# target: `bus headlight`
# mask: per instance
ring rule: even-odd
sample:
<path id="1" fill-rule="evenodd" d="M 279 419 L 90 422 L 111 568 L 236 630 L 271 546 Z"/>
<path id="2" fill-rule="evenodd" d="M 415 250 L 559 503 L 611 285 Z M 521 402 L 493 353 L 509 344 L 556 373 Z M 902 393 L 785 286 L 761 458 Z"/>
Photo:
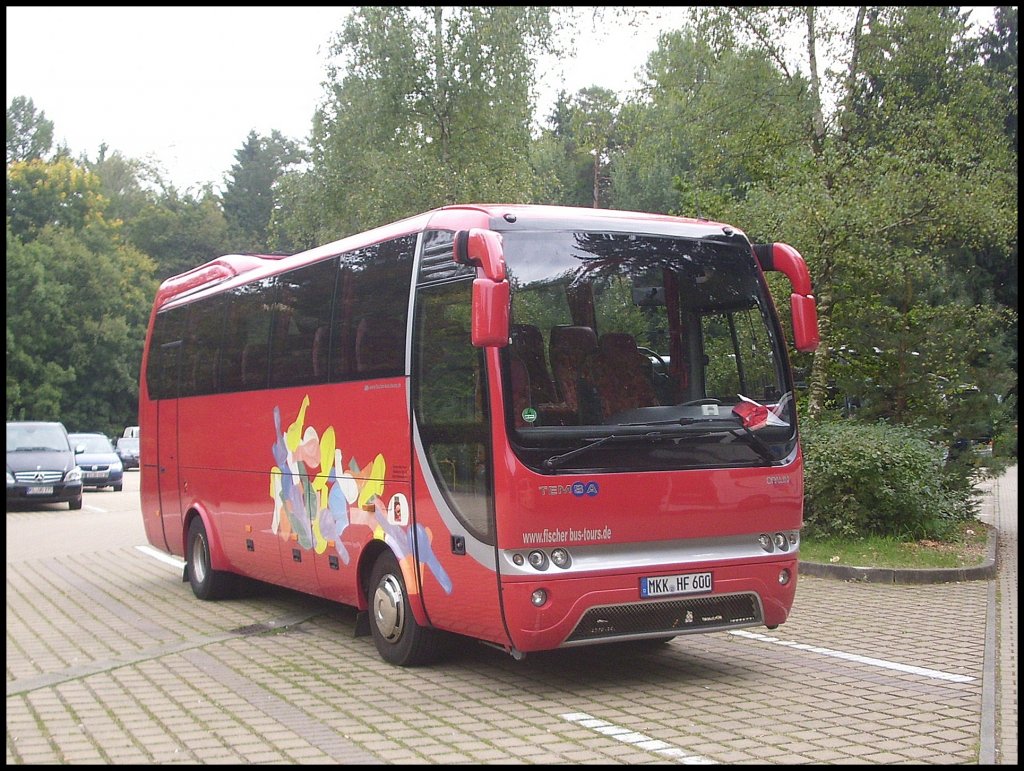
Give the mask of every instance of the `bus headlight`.
<path id="1" fill-rule="evenodd" d="M 791 579 L 791 572 L 787 569 L 781 569 L 778 576 L 778 581 L 781 586 L 788 585 Z"/>
<path id="2" fill-rule="evenodd" d="M 763 533 L 758 536 L 758 541 L 760 545 L 765 551 L 769 553 L 773 551 L 773 542 L 771 537 L 767 534 Z"/>
<path id="3" fill-rule="evenodd" d="M 532 567 L 538 570 L 545 570 L 548 565 L 548 559 L 544 552 L 536 550 L 529 553 L 528 560 Z"/>
<path id="4" fill-rule="evenodd" d="M 562 548 L 556 548 L 551 553 L 551 560 L 554 565 L 559 568 L 565 569 L 569 567 L 571 563 L 570 557 L 567 551 Z"/>
<path id="5" fill-rule="evenodd" d="M 531 595 L 531 603 L 536 607 L 541 607 L 546 603 L 548 598 L 546 590 L 542 589 L 535 589 Z"/>
<path id="6" fill-rule="evenodd" d="M 788 541 L 786 536 L 782 533 L 776 533 L 774 536 L 774 541 L 775 545 L 779 550 L 784 551 L 788 548 Z"/>

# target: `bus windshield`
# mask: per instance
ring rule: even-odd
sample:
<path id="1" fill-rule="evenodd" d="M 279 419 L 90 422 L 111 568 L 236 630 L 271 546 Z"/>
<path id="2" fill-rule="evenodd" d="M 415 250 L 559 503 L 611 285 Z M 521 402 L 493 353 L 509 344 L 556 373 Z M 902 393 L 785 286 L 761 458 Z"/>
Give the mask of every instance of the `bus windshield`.
<path id="1" fill-rule="evenodd" d="M 796 436 L 792 389 L 783 340 L 763 278 L 745 240 L 712 240 L 626 233 L 537 230 L 503 233 L 505 257 L 512 290 L 512 342 L 503 352 L 507 399 L 506 418 L 515 451 L 528 466 L 546 472 L 586 469 L 658 469 L 736 465 L 764 465 L 784 461 L 795 450 Z"/>

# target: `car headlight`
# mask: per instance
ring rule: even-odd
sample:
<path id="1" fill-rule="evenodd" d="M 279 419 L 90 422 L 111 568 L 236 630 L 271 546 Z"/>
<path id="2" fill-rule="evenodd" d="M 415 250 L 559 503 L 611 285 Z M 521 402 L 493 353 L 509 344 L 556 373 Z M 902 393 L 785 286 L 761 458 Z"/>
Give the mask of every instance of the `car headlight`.
<path id="1" fill-rule="evenodd" d="M 65 478 L 65 482 L 77 482 L 81 481 L 82 477 L 82 472 L 80 467 L 76 466 L 66 473 Z"/>
<path id="2" fill-rule="evenodd" d="M 9 486 L 15 484 L 15 480 L 12 473 L 8 470 L 6 473 L 6 484 Z"/>

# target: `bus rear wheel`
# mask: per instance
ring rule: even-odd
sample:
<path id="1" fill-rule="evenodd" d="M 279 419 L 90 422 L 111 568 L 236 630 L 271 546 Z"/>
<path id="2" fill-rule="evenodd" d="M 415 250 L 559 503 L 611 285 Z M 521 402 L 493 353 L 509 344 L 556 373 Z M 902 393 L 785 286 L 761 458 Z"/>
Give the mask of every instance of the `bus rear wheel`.
<path id="1" fill-rule="evenodd" d="M 368 597 L 370 605 L 370 626 L 375 645 L 381 657 L 389 663 L 399 666 L 416 666 L 431 663 L 439 658 L 444 649 L 444 639 L 441 632 L 421 626 L 412 615 L 406 584 L 400 567 L 392 552 L 388 551 L 381 554 L 375 562 L 370 575 Z"/>
<path id="2" fill-rule="evenodd" d="M 194 595 L 200 600 L 212 600 L 225 598 L 230 595 L 233 583 L 231 574 L 213 570 L 211 564 L 209 539 L 202 521 L 197 515 L 189 525 L 186 544 L 186 573 Z"/>

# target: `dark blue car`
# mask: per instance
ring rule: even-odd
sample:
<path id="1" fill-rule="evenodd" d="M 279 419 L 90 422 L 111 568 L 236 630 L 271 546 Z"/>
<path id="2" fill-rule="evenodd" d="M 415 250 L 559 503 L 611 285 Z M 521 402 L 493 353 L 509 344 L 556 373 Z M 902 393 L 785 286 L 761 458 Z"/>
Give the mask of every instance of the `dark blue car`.
<path id="1" fill-rule="evenodd" d="M 82 471 L 82 486 L 98 488 L 111 487 L 116 491 L 122 490 L 123 480 L 123 465 L 107 436 L 100 433 L 73 433 L 69 435 L 74 446 L 84 446 L 83 451 L 77 455 L 77 462 Z"/>

